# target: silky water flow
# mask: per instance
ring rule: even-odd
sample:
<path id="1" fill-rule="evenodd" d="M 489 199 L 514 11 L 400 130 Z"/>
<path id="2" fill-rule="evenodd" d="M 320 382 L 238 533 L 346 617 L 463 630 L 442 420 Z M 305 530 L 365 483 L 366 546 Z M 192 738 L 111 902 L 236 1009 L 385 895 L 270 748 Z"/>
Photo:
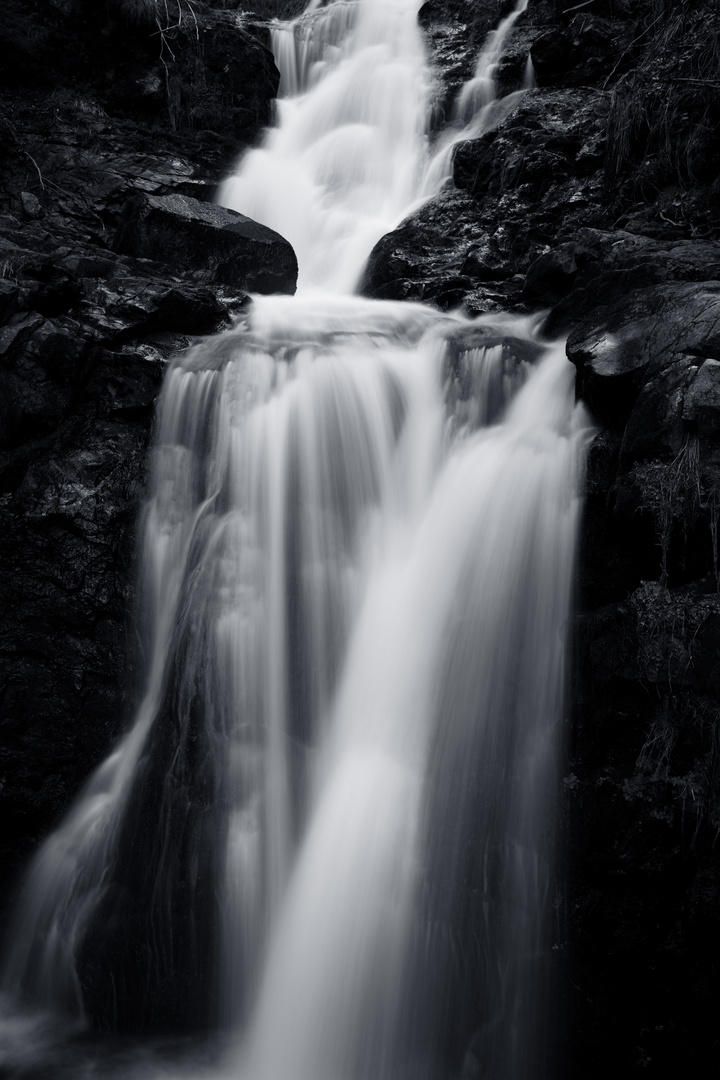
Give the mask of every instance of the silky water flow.
<path id="1" fill-rule="evenodd" d="M 338 0 L 274 28 L 274 49 L 282 77 L 277 125 L 225 183 L 220 200 L 286 234 L 299 254 L 300 282 L 297 297 L 257 297 L 235 329 L 200 344 L 170 366 L 159 403 L 148 496 L 140 528 L 147 686 L 134 724 L 38 854 L 29 872 L 10 934 L 3 975 L 5 1060 L 18 1074 L 19 1008 L 128 1033 L 191 1028 L 229 1031 L 219 1073 L 247 1080 L 389 1080 L 460 1075 L 488 1080 L 537 1080 L 550 1074 L 553 857 L 566 634 L 587 420 L 574 405 L 574 377 L 561 345 L 541 341 L 536 320 L 497 315 L 473 320 L 414 304 L 365 300 L 353 295 L 372 244 L 449 179 L 452 145 L 496 123 L 519 99 L 495 97 L 494 69 L 525 0 L 490 35 L 474 77 L 459 95 L 451 127 L 430 150 L 426 130 L 431 90 L 414 0 Z"/>

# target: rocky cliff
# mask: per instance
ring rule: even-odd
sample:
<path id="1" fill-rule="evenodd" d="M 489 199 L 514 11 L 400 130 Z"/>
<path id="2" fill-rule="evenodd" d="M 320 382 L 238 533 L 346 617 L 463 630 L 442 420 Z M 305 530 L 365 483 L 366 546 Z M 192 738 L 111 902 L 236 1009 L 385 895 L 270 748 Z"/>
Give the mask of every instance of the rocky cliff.
<path id="1" fill-rule="evenodd" d="M 718 769 L 720 664 L 720 14 L 702 0 L 530 0 L 497 75 L 504 91 L 518 89 L 530 53 L 537 84 L 483 137 L 456 147 L 453 185 L 376 245 L 362 286 L 368 295 L 425 300 L 447 309 L 546 311 L 545 333 L 567 336 L 580 394 L 598 425 L 589 459 L 572 667 L 564 819 L 568 856 L 558 884 L 556 953 L 566 978 L 565 1027 L 572 1034 L 563 1072 L 577 1078 L 684 1073 L 715 1050 L 713 1001 L 720 954 L 720 774 Z M 215 186 L 237 153 L 268 123 L 278 77 L 267 44 L 266 17 L 296 13 L 299 3 L 168 3 L 174 18 L 156 24 L 144 4 L 49 0 L 6 0 L 0 32 L 3 66 L 0 84 L 0 319 L 1 641 L 3 862 L 11 876 L 112 742 L 132 707 L 135 647 L 131 633 L 134 532 L 155 399 L 166 360 L 196 335 L 216 330 L 243 306 L 245 288 L 293 290 L 293 254 L 278 238 L 210 205 Z M 437 72 L 434 123 L 440 128 L 486 34 L 511 5 L 495 0 L 428 0 L 420 13 Z M 461 1066 L 465 1080 L 476 1076 L 471 1052 Z"/>

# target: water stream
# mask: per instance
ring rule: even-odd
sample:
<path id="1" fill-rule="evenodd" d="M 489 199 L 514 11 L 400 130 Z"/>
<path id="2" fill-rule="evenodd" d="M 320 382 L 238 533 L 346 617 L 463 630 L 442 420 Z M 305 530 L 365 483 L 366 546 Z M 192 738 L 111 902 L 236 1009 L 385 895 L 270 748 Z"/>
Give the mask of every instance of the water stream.
<path id="1" fill-rule="evenodd" d="M 296 297 L 255 297 L 248 314 L 233 330 L 199 344 L 170 367 L 161 393 L 141 537 L 147 671 L 144 697 L 134 723 L 33 862 L 11 932 L 2 985 L 9 1002 L 0 1027 L 7 1067 L 24 1077 L 19 1047 L 29 1010 L 127 1034 L 168 1030 L 223 1031 L 225 1043 L 210 1072 L 248 1080 L 419 1080 L 449 1076 L 536 1080 L 551 1074 L 549 980 L 557 773 L 560 760 L 565 653 L 586 419 L 574 404 L 574 378 L 562 345 L 541 341 L 537 319 L 495 315 L 472 321 L 419 305 L 373 301 L 352 295 L 374 242 L 448 180 L 452 146 L 511 108 L 523 91 L 497 102 L 493 73 L 525 0 L 493 32 L 457 104 L 455 127 L 431 150 L 426 132 L 431 84 L 414 0 L 336 0 L 274 30 L 274 48 L 282 76 L 277 125 L 224 184 L 220 200 L 286 234 L 299 254 L 300 282 Z M 117 1075 L 206 1075 L 187 1063 L 124 1062 Z"/>

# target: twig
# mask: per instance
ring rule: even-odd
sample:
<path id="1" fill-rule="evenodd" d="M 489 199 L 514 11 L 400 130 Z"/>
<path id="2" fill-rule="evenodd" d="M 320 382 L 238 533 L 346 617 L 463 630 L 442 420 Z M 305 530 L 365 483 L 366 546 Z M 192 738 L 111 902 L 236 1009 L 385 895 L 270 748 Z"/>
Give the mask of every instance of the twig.
<path id="1" fill-rule="evenodd" d="M 28 158 L 37 171 L 40 184 L 42 190 L 45 190 L 45 185 L 42 173 L 37 163 L 33 157 L 26 151 L 20 147 L 22 154 Z"/>
<path id="2" fill-rule="evenodd" d="M 186 0 L 186 2 L 193 18 L 195 24 L 196 40 L 200 41 L 199 32 L 199 28 L 195 12 L 191 0 Z"/>
<path id="3" fill-rule="evenodd" d="M 564 15 L 580 9 L 586 7 L 595 2 L 595 0 L 584 0 L 584 2 L 563 10 L 562 13 Z"/>

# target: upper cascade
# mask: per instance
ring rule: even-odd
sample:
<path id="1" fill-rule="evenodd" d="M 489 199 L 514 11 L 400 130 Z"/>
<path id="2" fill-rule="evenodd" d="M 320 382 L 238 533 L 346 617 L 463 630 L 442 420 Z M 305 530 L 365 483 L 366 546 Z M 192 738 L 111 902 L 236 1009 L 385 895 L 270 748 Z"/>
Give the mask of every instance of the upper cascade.
<path id="1" fill-rule="evenodd" d="M 297 20 L 276 26 L 273 35 L 277 63 L 282 73 L 277 127 L 268 132 L 264 147 L 250 152 L 220 190 L 220 202 L 273 228 L 292 242 L 300 265 L 299 286 L 347 295 L 356 287 L 367 256 L 378 239 L 392 228 L 413 203 L 427 155 L 426 123 L 430 86 L 423 42 L 417 22 L 418 0 L 339 0 L 325 8 L 312 8 Z"/>
<path id="2" fill-rule="evenodd" d="M 356 288 L 373 245 L 412 210 L 451 181 L 453 147 L 463 139 L 476 138 L 508 112 L 531 84 L 531 71 L 523 88 L 498 100 L 495 72 L 513 27 L 529 1 L 521 0 L 491 33 L 478 58 L 474 75 L 461 90 L 454 105 L 452 126 L 431 150 L 427 134 L 431 83 L 423 41 L 417 21 L 418 0 L 337 0 L 322 9 L 313 3 L 298 19 L 273 25 L 273 48 L 281 76 L 277 126 L 268 132 L 263 146 L 247 154 L 221 188 L 219 202 L 273 228 L 292 242 L 300 266 L 298 287 L 346 295 Z"/>

